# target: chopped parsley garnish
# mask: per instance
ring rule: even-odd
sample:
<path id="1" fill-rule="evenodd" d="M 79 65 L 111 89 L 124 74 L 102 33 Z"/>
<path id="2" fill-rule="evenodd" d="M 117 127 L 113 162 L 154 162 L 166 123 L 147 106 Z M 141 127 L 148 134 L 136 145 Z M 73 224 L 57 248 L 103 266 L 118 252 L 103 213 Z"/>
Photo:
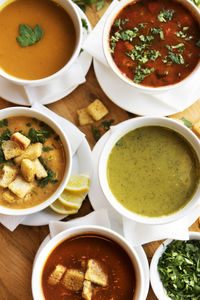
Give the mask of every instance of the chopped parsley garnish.
<path id="1" fill-rule="evenodd" d="M 44 152 L 48 152 L 53 150 L 54 149 L 48 146 L 47 147 L 43 147 L 42 149 Z"/>
<path id="2" fill-rule="evenodd" d="M 147 43 L 148 43 L 154 39 L 155 38 L 151 35 L 145 35 L 147 36 L 143 35 L 140 35 L 139 38 L 142 42 Z"/>
<path id="3" fill-rule="evenodd" d="M 7 128 L 8 124 L 8 120 L 6 119 L 5 119 L 1 121 L 0 122 L 0 128 L 3 128 L 5 125 Z"/>
<path id="4" fill-rule="evenodd" d="M 141 28 L 145 28 L 147 23 L 140 23 L 137 25 Z"/>
<path id="5" fill-rule="evenodd" d="M 163 60 L 162 59 L 163 63 L 169 64 L 169 65 L 173 63 L 180 64 L 184 64 L 185 62 L 183 56 L 180 54 L 176 54 L 170 51 L 169 51 L 167 56 L 165 56 L 165 57 Z"/>
<path id="6" fill-rule="evenodd" d="M 182 31 L 178 31 L 177 33 L 176 31 L 176 36 L 181 38 L 185 40 L 186 41 L 188 41 L 194 38 L 193 37 L 192 35 L 188 35 L 187 33 Z"/>
<path id="7" fill-rule="evenodd" d="M 32 31 L 31 27 L 25 24 L 20 24 L 19 27 L 19 31 L 20 35 L 16 38 L 19 43 L 22 47 L 30 46 L 36 43 L 41 39 L 44 34 L 44 33 L 40 26 L 38 25 L 36 25 Z"/>
<path id="8" fill-rule="evenodd" d="M 191 128 L 193 126 L 191 122 L 184 117 L 181 118 L 181 119 L 184 123 L 185 126 L 189 128 Z"/>
<path id="9" fill-rule="evenodd" d="M 161 22 L 166 22 L 172 20 L 173 16 L 175 11 L 173 10 L 166 10 L 163 8 L 158 15 L 158 20 Z"/>
<path id="10" fill-rule="evenodd" d="M 196 43 L 196 46 L 199 47 L 200 47 L 200 41 L 199 39 Z"/>
<path id="11" fill-rule="evenodd" d="M 100 130 L 95 128 L 92 124 L 91 127 L 91 131 L 93 136 L 96 141 L 98 141 L 100 137 L 101 133 L 100 135 Z"/>
<path id="12" fill-rule="evenodd" d="M 137 35 L 139 31 L 137 27 L 134 27 L 132 30 L 128 29 L 122 32 L 121 33 L 121 39 L 124 41 L 133 41 L 134 38 L 138 36 Z"/>
<path id="13" fill-rule="evenodd" d="M 99 127 L 104 127 L 104 128 L 106 131 L 110 129 L 110 126 L 114 123 L 114 119 L 109 120 L 111 121 L 105 121 L 101 122 Z"/>
<path id="14" fill-rule="evenodd" d="M 114 24 L 115 26 L 119 27 L 120 30 L 122 30 L 122 26 L 120 25 L 123 25 L 127 23 L 128 21 L 129 23 L 129 19 L 123 19 L 125 20 L 119 19 L 117 19 Z"/>
<path id="15" fill-rule="evenodd" d="M 86 29 L 88 32 L 88 24 L 86 20 L 87 19 L 81 18 L 82 27 Z"/>
<path id="16" fill-rule="evenodd" d="M 166 47 L 169 51 L 173 51 L 174 49 L 178 49 L 178 53 L 179 52 L 183 53 L 185 48 L 185 47 L 184 43 L 178 43 L 180 44 L 169 46 L 171 45 L 166 45 Z"/>
<path id="17" fill-rule="evenodd" d="M 58 181 L 56 178 L 55 180 L 56 174 L 52 172 L 52 170 L 48 167 L 47 166 L 44 162 L 44 160 L 40 157 L 38 158 L 43 166 L 47 172 L 48 176 L 38 181 L 38 187 L 44 188 L 48 183 L 52 183 L 54 184 L 58 182 Z"/>
<path id="18" fill-rule="evenodd" d="M 130 57 L 133 61 L 135 60 L 140 63 L 144 64 L 150 60 L 154 61 L 161 55 L 159 51 L 153 49 L 151 50 L 146 49 L 146 45 L 144 44 L 142 45 L 135 45 L 135 47 L 132 51 L 128 52 L 126 52 L 126 55 Z"/>
<path id="19" fill-rule="evenodd" d="M 154 34 L 159 34 L 160 35 L 160 39 L 163 40 L 164 40 L 164 34 L 162 28 L 158 27 L 160 28 L 151 28 L 151 33 Z"/>
<path id="20" fill-rule="evenodd" d="M 31 143 L 35 143 L 39 142 L 43 144 L 45 143 L 47 137 L 48 139 L 51 135 L 51 132 L 48 130 L 47 129 L 37 130 L 33 128 L 30 128 L 30 129 L 28 133 L 28 137 L 31 141 Z"/>
<path id="21" fill-rule="evenodd" d="M 167 294 L 171 299 L 176 300 L 198 300 L 200 295 L 200 240 L 178 241 L 173 240 L 167 247 L 160 258 L 158 264 L 158 270 L 162 284 L 166 290 Z"/>
<path id="22" fill-rule="evenodd" d="M 133 81 L 136 83 L 141 83 L 144 79 L 145 78 L 151 74 L 154 70 L 154 68 L 149 68 L 143 67 L 140 65 L 138 65 L 135 70 L 134 75 L 135 75 Z"/>

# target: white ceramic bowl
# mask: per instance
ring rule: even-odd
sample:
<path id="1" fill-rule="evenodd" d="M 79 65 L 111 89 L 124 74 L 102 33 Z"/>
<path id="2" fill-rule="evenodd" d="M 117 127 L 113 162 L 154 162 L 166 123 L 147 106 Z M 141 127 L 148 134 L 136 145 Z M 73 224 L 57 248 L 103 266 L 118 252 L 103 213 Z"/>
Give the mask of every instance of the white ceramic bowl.
<path id="1" fill-rule="evenodd" d="M 126 252 L 129 256 L 134 266 L 135 271 L 137 280 L 135 293 L 134 300 L 144 300 L 142 295 L 144 294 L 144 286 L 143 282 L 144 282 L 145 275 L 143 271 L 139 257 L 135 251 L 124 238 L 115 232 L 110 229 L 98 226 L 80 226 L 74 227 L 66 230 L 57 235 L 48 242 L 44 247 L 36 258 L 36 260 L 34 263 L 32 275 L 32 292 L 34 300 L 45 300 L 43 293 L 41 283 L 41 279 L 44 266 L 47 259 L 50 254 L 56 247 L 58 245 L 65 240 L 73 236 L 90 233 L 100 235 L 108 238 L 112 240 L 122 247 Z"/>
<path id="2" fill-rule="evenodd" d="M 159 246 L 153 256 L 150 267 L 150 279 L 152 288 L 156 296 L 159 300 L 171 300 L 171 298 L 167 296 L 166 290 L 164 288 L 160 279 L 159 273 L 157 267 L 159 259 L 162 255 L 162 253 L 166 250 L 166 246 L 172 242 L 172 239 L 169 239 L 167 240 Z M 192 240 L 200 240 L 200 233 L 198 232 L 190 232 L 189 235 L 189 239 Z"/>
<path id="3" fill-rule="evenodd" d="M 64 174 L 59 186 L 56 191 L 52 195 L 52 196 L 40 204 L 30 208 L 22 209 L 11 209 L 0 205 L 0 214 L 13 215 L 26 215 L 30 214 L 35 213 L 44 209 L 54 202 L 63 191 L 69 179 L 71 173 L 72 163 L 72 155 L 70 143 L 66 135 L 58 124 L 50 118 L 44 114 L 33 109 L 21 107 L 11 107 L 13 108 L 8 108 L 0 110 L 0 120 L 16 116 L 24 116 L 28 117 L 35 118 L 42 121 L 51 127 L 59 136 L 64 148 L 66 159 L 66 164 Z"/>
<path id="4" fill-rule="evenodd" d="M 190 82 L 198 77 L 200 72 L 200 62 L 198 63 L 196 67 L 192 72 L 191 74 L 181 81 L 177 83 L 176 84 L 158 87 L 149 87 L 134 83 L 134 82 L 123 74 L 116 65 L 114 61 L 110 52 L 109 41 L 110 30 L 113 23 L 116 17 L 123 8 L 134 1 L 135 0 L 125 0 L 123 1 L 119 1 L 119 3 L 107 17 L 106 21 L 105 22 L 103 34 L 103 41 L 102 39 L 104 54 L 106 59 L 109 66 L 114 73 L 123 81 L 130 86 L 139 90 L 144 93 L 150 94 L 154 93 L 152 94 L 168 91 L 181 86 Z M 191 0 L 177 0 L 175 1 L 179 2 L 187 8 L 192 14 L 195 17 L 199 24 L 200 24 L 200 10 L 194 4 Z"/>
<path id="5" fill-rule="evenodd" d="M 123 206 L 117 200 L 111 191 L 107 179 L 107 165 L 108 159 L 113 147 L 120 138 L 130 131 L 140 127 L 149 126 L 160 126 L 168 128 L 178 133 L 184 137 L 189 143 L 196 153 L 196 154 L 200 162 L 200 144 L 199 140 L 191 130 L 177 121 L 168 118 L 162 117 L 138 117 L 121 123 L 118 125 L 112 128 L 112 132 L 105 145 L 102 151 L 99 161 L 99 168 L 98 172 L 100 185 L 104 194 L 106 198 L 115 210 L 120 214 L 134 221 L 146 224 L 162 224 L 172 222 L 181 218 L 190 213 L 199 200 L 200 198 L 200 183 L 196 192 L 193 197 L 186 206 L 177 212 L 167 216 L 157 217 L 148 217 L 139 215 L 132 212 L 128 210 Z"/>
<path id="6" fill-rule="evenodd" d="M 63 75 L 63 73 L 68 71 L 71 66 L 78 56 L 80 52 L 81 48 L 82 36 L 82 28 L 81 19 L 79 14 L 77 10 L 77 6 L 70 0 L 53 0 L 63 7 L 68 13 L 73 21 L 76 33 L 76 43 L 75 48 L 73 54 L 65 66 L 55 73 L 45 78 L 34 80 L 27 80 L 18 78 L 7 73 L 3 70 L 0 67 L 0 76 L 1 76 L 11 81 L 15 84 L 26 86 L 38 86 L 47 84 L 50 80 L 55 79 Z M 8 0 L 0 0 L 0 9 L 6 5 L 4 4 L 11 2 Z"/>

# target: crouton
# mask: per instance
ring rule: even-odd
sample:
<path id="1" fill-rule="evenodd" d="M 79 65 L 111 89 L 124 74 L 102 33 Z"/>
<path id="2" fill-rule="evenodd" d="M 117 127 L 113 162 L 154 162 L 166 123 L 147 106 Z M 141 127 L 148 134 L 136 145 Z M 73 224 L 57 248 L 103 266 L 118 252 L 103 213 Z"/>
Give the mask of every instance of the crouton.
<path id="1" fill-rule="evenodd" d="M 8 141 L 4 141 L 2 144 L 2 149 L 6 160 L 8 160 L 18 156 L 22 154 L 23 152 L 23 151 L 17 143 L 13 141 L 9 140 Z"/>
<path id="2" fill-rule="evenodd" d="M 33 186 L 32 184 L 25 181 L 21 176 L 17 176 L 15 180 L 13 182 L 9 184 L 8 188 L 16 195 L 20 198 L 24 198 L 26 194 L 27 194 L 32 190 Z"/>
<path id="3" fill-rule="evenodd" d="M 48 279 L 48 284 L 53 285 L 55 285 L 59 283 L 66 270 L 66 267 L 62 266 L 63 265 L 58 264 L 50 275 Z"/>
<path id="4" fill-rule="evenodd" d="M 32 162 L 34 162 L 36 169 L 36 176 L 38 180 L 42 179 L 48 176 L 47 172 L 39 160 L 40 159 L 36 159 Z"/>
<path id="5" fill-rule="evenodd" d="M 6 191 L 2 193 L 2 196 L 3 200 L 11 204 L 16 202 L 17 200 L 16 194 L 15 196 L 11 191 L 7 190 Z"/>
<path id="6" fill-rule="evenodd" d="M 21 163 L 22 159 L 28 159 L 33 160 L 41 156 L 42 152 L 42 147 L 43 147 L 41 143 L 34 143 L 36 144 L 31 144 L 23 153 L 23 154 L 15 158 L 14 161 L 17 164 L 15 165 L 19 165 Z"/>
<path id="7" fill-rule="evenodd" d="M 200 135 L 200 120 L 196 122 L 195 123 L 192 128 L 192 129 L 196 134 Z"/>
<path id="8" fill-rule="evenodd" d="M 78 110 L 77 111 L 79 122 L 79 123 L 81 126 L 93 123 L 93 121 L 91 117 L 88 113 L 87 108 L 83 108 Z"/>
<path id="9" fill-rule="evenodd" d="M 87 112 L 88 110 L 89 115 L 91 115 L 94 120 L 97 121 L 104 117 L 107 113 L 108 115 L 108 111 L 107 109 L 104 105 L 100 100 L 97 99 L 87 107 Z"/>
<path id="10" fill-rule="evenodd" d="M 91 300 L 92 298 L 92 288 L 91 281 L 85 280 L 84 279 L 83 286 L 82 297 L 87 300 Z"/>
<path id="11" fill-rule="evenodd" d="M 78 291 L 82 289 L 83 285 L 84 277 L 84 273 L 78 270 L 74 269 L 68 269 L 64 276 L 62 280 L 62 284 L 68 289 L 74 291 Z"/>
<path id="12" fill-rule="evenodd" d="M 19 145 L 21 149 L 25 150 L 29 145 L 31 141 L 29 141 L 31 140 L 19 132 L 17 132 L 11 135 L 11 140 L 15 142 Z"/>
<path id="13" fill-rule="evenodd" d="M 21 163 L 21 172 L 23 176 L 26 181 L 31 182 L 33 181 L 36 173 L 36 166 L 34 162 L 28 159 L 23 159 Z"/>
<path id="14" fill-rule="evenodd" d="M 88 262 L 88 266 L 87 270 L 85 274 L 85 279 L 86 279 L 94 283 L 104 287 L 107 285 L 107 276 L 103 271 L 100 265 L 95 260 L 91 259 Z"/>
<path id="15" fill-rule="evenodd" d="M 2 175 L 0 179 L 0 186 L 4 188 L 8 187 L 9 184 L 16 178 L 17 172 L 16 168 L 12 166 L 6 165 L 4 165 L 2 170 L 2 174 L 0 175 Z"/>

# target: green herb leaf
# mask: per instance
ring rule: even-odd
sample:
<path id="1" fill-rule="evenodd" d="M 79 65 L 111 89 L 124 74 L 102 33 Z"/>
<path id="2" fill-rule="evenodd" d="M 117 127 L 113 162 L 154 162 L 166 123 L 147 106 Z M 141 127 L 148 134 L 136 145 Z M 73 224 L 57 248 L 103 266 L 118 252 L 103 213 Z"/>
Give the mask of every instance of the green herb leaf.
<path id="1" fill-rule="evenodd" d="M 200 41 L 199 39 L 196 43 L 196 46 L 199 47 L 200 47 Z"/>
<path id="2" fill-rule="evenodd" d="M 82 18 L 81 19 L 82 27 L 86 29 L 88 32 L 88 24 L 86 19 Z"/>
<path id="3" fill-rule="evenodd" d="M 44 34 L 44 33 L 40 26 L 38 25 L 35 26 L 33 30 L 28 25 L 24 24 L 20 24 L 19 27 L 19 31 L 20 35 L 16 38 L 19 43 L 22 47 L 30 46 L 36 43 L 41 39 Z"/>
<path id="4" fill-rule="evenodd" d="M 136 83 L 141 83 L 144 79 L 145 78 L 150 75 L 151 75 L 151 74 L 154 70 L 154 68 L 146 68 L 144 67 L 143 69 L 141 65 L 138 65 L 135 70 L 134 74 L 135 74 L 133 81 Z"/>
<path id="5" fill-rule="evenodd" d="M 119 27 L 120 30 L 122 30 L 121 24 L 122 25 L 123 25 L 127 23 L 128 21 L 129 23 L 129 19 L 123 19 L 125 20 L 121 19 L 117 19 L 114 24 L 115 26 Z"/>
<path id="6" fill-rule="evenodd" d="M 119 147 L 123 146 L 123 144 L 120 140 L 116 142 L 116 146 L 121 146 Z"/>
<path id="7" fill-rule="evenodd" d="M 164 7 L 162 11 L 160 11 L 160 13 L 158 15 L 158 20 L 161 22 L 166 22 L 172 20 L 174 12 L 176 11 L 172 10 L 165 10 Z"/>
<path id="8" fill-rule="evenodd" d="M 37 130 L 33 128 L 30 128 L 28 135 L 28 137 L 31 141 L 31 143 L 35 143 L 39 142 L 43 144 L 45 143 L 46 139 L 47 137 L 48 139 L 51 135 L 51 131 L 46 128 L 42 130 Z"/>
<path id="9" fill-rule="evenodd" d="M 48 152 L 53 150 L 53 148 L 46 146 L 48 147 L 44 147 L 41 149 L 45 152 Z"/>
<path id="10" fill-rule="evenodd" d="M 91 127 L 91 131 L 93 136 L 96 141 L 98 141 L 100 137 L 100 130 L 96 129 L 92 124 Z"/>
<path id="11" fill-rule="evenodd" d="M 104 0 L 98 0 L 96 6 L 97 11 L 101 10 L 105 5 L 105 4 Z"/>
<path id="12" fill-rule="evenodd" d="M 109 121 L 105 121 L 101 122 L 99 127 L 104 127 L 104 128 L 106 131 L 110 129 L 110 127 L 114 122 L 114 120 L 112 119 Z"/>
<path id="13" fill-rule="evenodd" d="M 181 118 L 181 120 L 185 123 L 183 124 L 189 128 L 191 128 L 193 126 L 191 122 L 184 117 Z"/>
<path id="14" fill-rule="evenodd" d="M 41 163 L 44 167 L 47 172 L 48 176 L 38 181 L 38 186 L 42 188 L 44 188 L 47 184 L 52 183 L 54 184 L 58 182 L 58 181 L 56 178 L 55 180 L 56 174 L 52 172 L 52 170 L 48 167 L 47 166 L 44 162 L 44 161 L 40 156 L 39 159 Z"/>
<path id="15" fill-rule="evenodd" d="M 200 0 L 192 0 L 193 3 L 197 6 L 199 6 L 200 4 Z"/>

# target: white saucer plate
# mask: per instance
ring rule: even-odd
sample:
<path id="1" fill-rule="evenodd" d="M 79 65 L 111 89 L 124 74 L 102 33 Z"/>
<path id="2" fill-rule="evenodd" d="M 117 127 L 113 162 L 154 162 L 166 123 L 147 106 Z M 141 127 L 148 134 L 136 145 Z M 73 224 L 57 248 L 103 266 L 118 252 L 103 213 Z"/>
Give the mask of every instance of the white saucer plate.
<path id="1" fill-rule="evenodd" d="M 27 100 L 27 96 L 23 87 L 24 86 L 17 85 L 8 80 L 3 78 L 4 77 L 0 77 L 0 97 L 1 97 L 6 100 L 15 104 L 20 105 L 30 106 L 30 104 Z M 43 99 L 40 99 L 40 103 L 44 105 L 46 105 L 57 101 L 68 95 L 78 87 L 77 85 L 72 88 L 68 89 L 65 89 L 63 92 L 59 92 L 48 96 Z M 83 51 L 79 54 L 78 60 L 83 70 L 83 74 L 86 75 L 90 67 L 92 61 L 92 57 L 87 53 Z M 90 23 L 86 16 L 81 9 L 77 6 L 77 8 L 81 18 L 85 19 L 87 21 L 88 29 L 83 28 L 83 44 L 88 35 L 92 30 L 91 24 Z"/>
<path id="2" fill-rule="evenodd" d="M 83 173 L 88 174 L 92 177 L 92 163 L 91 150 L 89 145 L 86 139 L 84 138 L 76 153 L 75 153 L 73 157 L 72 174 Z M 21 224 L 29 226 L 39 226 L 48 225 L 50 221 L 56 221 L 61 220 L 67 216 L 68 215 L 63 215 L 55 213 L 51 208 L 46 208 L 46 209 L 34 214 L 29 215 L 25 217 Z"/>
<path id="3" fill-rule="evenodd" d="M 108 138 L 110 133 L 106 132 L 97 143 L 93 149 L 92 153 L 93 169 L 93 174 L 91 182 L 90 190 L 88 194 L 91 203 L 95 211 L 103 208 L 108 210 L 109 217 L 111 221 L 111 229 L 117 232 L 122 235 L 123 235 L 122 228 L 122 222 L 121 217 L 118 213 L 114 211 L 108 202 L 105 198 L 99 184 L 98 176 L 97 172 L 98 168 L 98 163 L 100 154 L 103 146 Z M 134 248 L 138 255 L 141 261 L 142 266 L 145 276 L 145 278 L 144 287 L 145 285 L 143 299 L 145 300 L 147 296 L 149 289 L 149 266 L 147 258 L 145 253 L 142 247 L 138 246 L 139 247 L 134 247 Z"/>
<path id="4" fill-rule="evenodd" d="M 112 70 L 101 63 L 96 59 L 93 60 L 95 73 L 98 81 L 102 89 L 109 98 L 117 105 L 123 109 L 127 111 L 138 115 L 159 116 L 168 116 L 176 113 L 185 109 L 197 101 L 200 95 L 200 89 L 197 87 L 195 90 L 195 96 L 190 99 L 189 102 L 184 100 L 186 102 L 181 107 L 181 109 L 172 106 L 166 102 L 158 100 L 151 95 L 144 94 L 139 92 L 135 89 L 129 86 L 116 76 Z M 180 88 L 178 94 L 177 92 L 177 97 L 180 97 L 181 94 L 183 101 L 183 89 L 180 94 Z"/>

